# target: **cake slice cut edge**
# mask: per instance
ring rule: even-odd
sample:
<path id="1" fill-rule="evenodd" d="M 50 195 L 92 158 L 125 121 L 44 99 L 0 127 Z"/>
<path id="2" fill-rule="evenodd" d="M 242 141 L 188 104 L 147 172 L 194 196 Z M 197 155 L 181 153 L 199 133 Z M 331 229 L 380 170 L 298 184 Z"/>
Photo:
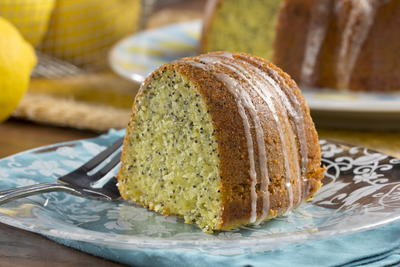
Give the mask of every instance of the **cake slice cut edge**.
<path id="1" fill-rule="evenodd" d="M 217 143 L 213 134 L 214 128 L 206 105 L 195 85 L 173 69 L 165 68 L 144 86 L 136 100 L 133 118 L 127 129 L 127 133 L 124 143 L 123 162 L 119 177 L 119 188 L 124 199 L 129 199 L 150 209 L 165 215 L 177 215 L 184 218 L 186 223 L 196 223 L 201 228 L 206 231 L 219 228 L 221 208 L 218 148 Z"/>

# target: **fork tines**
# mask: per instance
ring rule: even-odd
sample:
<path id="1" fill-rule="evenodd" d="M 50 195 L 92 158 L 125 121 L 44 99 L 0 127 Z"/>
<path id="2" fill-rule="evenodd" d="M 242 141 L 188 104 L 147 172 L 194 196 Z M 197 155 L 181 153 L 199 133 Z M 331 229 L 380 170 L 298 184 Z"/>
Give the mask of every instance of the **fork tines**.
<path id="1" fill-rule="evenodd" d="M 123 142 L 123 138 L 120 138 L 113 144 L 107 148 L 90 160 L 77 169 L 70 173 L 58 179 L 60 181 L 68 184 L 91 189 L 93 184 L 104 177 L 112 170 L 117 166 L 120 160 L 121 151 L 121 147 Z M 107 184 L 107 180 L 104 184 Z"/>

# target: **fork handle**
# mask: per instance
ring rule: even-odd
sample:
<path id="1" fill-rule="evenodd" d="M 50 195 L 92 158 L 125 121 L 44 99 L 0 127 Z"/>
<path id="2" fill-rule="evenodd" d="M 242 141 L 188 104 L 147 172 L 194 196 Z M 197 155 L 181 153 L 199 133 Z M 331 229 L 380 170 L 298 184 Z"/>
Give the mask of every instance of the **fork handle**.
<path id="1" fill-rule="evenodd" d="M 13 189 L 8 190 L 0 191 L 0 205 L 11 200 L 28 196 L 36 194 L 54 191 L 64 191 L 78 195 L 81 195 L 81 193 L 73 188 L 67 185 L 59 183 L 39 183 L 41 184 L 37 184 L 26 186 L 20 187 Z"/>

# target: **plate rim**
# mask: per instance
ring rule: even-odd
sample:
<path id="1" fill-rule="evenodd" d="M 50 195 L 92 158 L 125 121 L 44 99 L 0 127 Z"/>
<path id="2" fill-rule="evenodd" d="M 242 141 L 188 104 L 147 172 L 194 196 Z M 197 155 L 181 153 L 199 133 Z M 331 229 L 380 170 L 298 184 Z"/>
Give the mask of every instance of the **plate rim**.
<path id="1" fill-rule="evenodd" d="M 4 213 L 0 213 L 0 222 L 21 229 L 60 239 L 69 240 L 81 241 L 108 246 L 113 248 L 129 250 L 134 249 L 163 249 L 170 250 L 186 248 L 189 246 L 191 250 L 200 250 L 209 253 L 208 249 L 215 246 L 220 250 L 238 249 L 238 245 L 251 248 L 257 244 L 257 252 L 269 251 L 275 249 L 271 245 L 276 242 L 276 238 L 280 238 L 280 247 L 308 241 L 316 240 L 345 235 L 368 230 L 383 226 L 400 220 L 400 213 L 395 216 L 383 220 L 352 228 L 345 228 L 340 230 L 327 228 L 321 230 L 311 231 L 307 229 L 295 232 L 272 234 L 265 236 L 235 237 L 228 239 L 214 239 L 188 240 L 172 238 L 148 237 L 140 237 L 132 235 L 125 235 L 113 233 L 104 233 L 82 228 L 77 232 L 73 232 L 62 229 L 43 227 L 32 222 L 25 222 Z M 81 139 L 57 143 L 38 147 L 26 150 L 0 159 L 2 161 L 18 155 L 19 156 L 41 150 L 48 149 L 54 147 L 75 144 L 85 140 L 92 140 L 100 137 Z M 244 252 L 233 253 L 229 252 L 230 255 L 235 254 L 240 254 Z M 95 236 L 90 234 L 95 232 Z"/>
<path id="2" fill-rule="evenodd" d="M 132 34 L 123 38 L 113 45 L 110 50 L 108 54 L 108 63 L 112 70 L 117 74 L 124 78 L 139 84 L 143 83 L 146 77 L 136 73 L 130 73 L 123 68 L 120 67 L 116 62 L 119 47 L 121 47 L 126 43 L 133 39 L 137 38 L 143 35 L 148 35 L 149 33 L 161 31 L 165 29 L 174 28 L 179 28 L 179 26 L 193 24 L 201 24 L 203 20 L 199 19 L 190 20 L 181 22 L 177 22 L 168 24 L 153 28 L 143 30 Z"/>
<path id="3" fill-rule="evenodd" d="M 164 239 L 160 238 L 147 238 L 139 237 L 133 238 L 125 235 L 100 233 L 90 230 L 84 229 L 84 232 L 91 233 L 96 233 L 96 237 L 90 238 L 90 235 L 80 234 L 57 229 L 49 229 L 43 228 L 32 223 L 21 222 L 11 219 L 9 215 L 0 214 L 0 222 L 20 229 L 59 239 L 88 242 L 98 245 L 107 245 L 113 248 L 131 250 L 133 247 L 137 249 L 161 249 L 172 250 L 190 247 L 190 250 L 198 250 L 208 252 L 208 248 L 216 246 L 221 250 L 237 249 L 239 245 L 247 247 L 258 245 L 257 252 L 261 252 L 270 251 L 275 249 L 309 241 L 326 239 L 370 230 L 396 222 L 400 220 L 400 216 L 365 226 L 349 229 L 345 229 L 340 231 L 334 230 L 326 230 L 315 232 L 305 230 L 298 232 L 294 236 L 293 233 L 278 234 L 274 234 L 269 237 L 234 238 L 222 240 L 207 239 L 197 240 Z M 283 242 L 278 246 L 271 248 L 270 245 L 276 242 L 278 236 Z M 231 255 L 242 254 L 242 251 L 235 253 L 228 253 Z M 98 240 L 100 235 L 105 239 Z M 112 235 L 112 239 L 108 238 Z M 173 245 L 170 243 L 178 243 Z"/>

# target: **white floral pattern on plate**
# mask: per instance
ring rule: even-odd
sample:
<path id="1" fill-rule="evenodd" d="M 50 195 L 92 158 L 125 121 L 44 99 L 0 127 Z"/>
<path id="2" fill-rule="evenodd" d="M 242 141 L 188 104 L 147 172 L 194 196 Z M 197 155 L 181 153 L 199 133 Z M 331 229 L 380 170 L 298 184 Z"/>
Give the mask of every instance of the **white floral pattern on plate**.
<path id="1" fill-rule="evenodd" d="M 215 254 L 235 254 L 247 251 L 264 251 L 297 242 L 368 229 L 400 219 L 400 160 L 363 148 L 346 146 L 322 140 L 321 144 L 323 156 L 323 161 L 327 168 L 324 185 L 312 201 L 304 204 L 295 211 L 264 224 L 244 227 L 232 231 L 215 233 L 214 235 L 204 234 L 196 226 L 184 224 L 182 220 L 173 216 L 163 216 L 147 210 L 125 201 L 105 202 L 85 199 L 63 193 L 47 193 L 7 203 L 0 207 L 0 221 L 24 229 L 58 238 L 85 241 L 113 248 L 132 249 L 181 248 L 197 250 Z M 54 181 L 57 177 L 75 169 L 123 134 L 115 131 L 97 138 L 60 144 L 39 148 L 11 156 L 0 161 L 0 188 L 4 189 L 36 183 Z"/>

